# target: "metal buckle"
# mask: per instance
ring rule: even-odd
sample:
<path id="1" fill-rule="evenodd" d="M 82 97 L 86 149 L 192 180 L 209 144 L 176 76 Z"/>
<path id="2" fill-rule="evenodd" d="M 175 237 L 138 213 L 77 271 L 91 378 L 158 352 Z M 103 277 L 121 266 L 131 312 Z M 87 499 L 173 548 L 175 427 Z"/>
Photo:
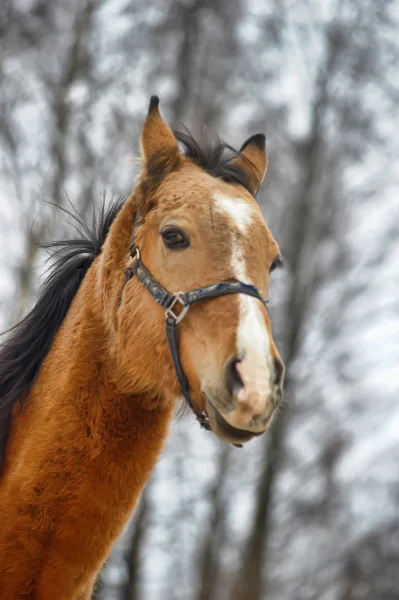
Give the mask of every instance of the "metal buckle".
<path id="1" fill-rule="evenodd" d="M 185 304 L 183 296 L 184 296 L 184 292 L 177 292 L 173 294 L 173 300 L 169 307 L 165 310 L 165 318 L 173 318 L 177 324 L 183 319 L 187 312 L 190 306 L 189 304 Z M 178 303 L 181 307 L 181 311 L 178 315 L 173 310 Z"/>
<path id="2" fill-rule="evenodd" d="M 131 254 L 130 257 L 136 259 L 136 260 L 140 260 L 140 252 L 138 247 L 135 247 L 135 251 L 134 254 Z"/>

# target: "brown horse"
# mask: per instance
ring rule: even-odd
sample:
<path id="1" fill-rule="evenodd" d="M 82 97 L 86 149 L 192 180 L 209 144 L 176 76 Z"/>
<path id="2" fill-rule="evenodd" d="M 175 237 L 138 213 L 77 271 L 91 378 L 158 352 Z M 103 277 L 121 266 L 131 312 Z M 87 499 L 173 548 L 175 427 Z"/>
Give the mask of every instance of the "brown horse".
<path id="1" fill-rule="evenodd" d="M 238 445 L 265 431 L 281 401 L 284 368 L 272 339 L 270 322 L 264 300 L 268 293 L 269 273 L 281 262 L 278 246 L 264 223 L 255 197 L 266 170 L 265 138 L 261 134 L 250 137 L 238 153 L 220 142 L 204 150 L 189 135 L 173 134 L 159 115 L 158 98 L 153 96 L 142 133 L 142 170 L 140 180 L 129 199 L 112 206 L 91 231 L 81 220 L 83 239 L 55 244 L 56 265 L 30 314 L 12 330 L 0 353 L 0 455 L 3 468 L 0 477 L 0 599 L 63 600 L 89 599 L 96 575 L 135 506 L 162 449 L 177 400 L 183 393 L 202 424 L 221 438 Z"/>

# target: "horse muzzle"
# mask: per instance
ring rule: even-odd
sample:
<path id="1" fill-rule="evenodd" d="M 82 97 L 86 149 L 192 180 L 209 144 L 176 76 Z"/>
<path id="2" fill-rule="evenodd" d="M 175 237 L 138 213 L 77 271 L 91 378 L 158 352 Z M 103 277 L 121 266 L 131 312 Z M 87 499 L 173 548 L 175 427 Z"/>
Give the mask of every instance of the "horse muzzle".
<path id="1" fill-rule="evenodd" d="M 205 393 L 206 401 L 206 409 L 211 425 L 212 431 L 222 438 L 233 443 L 243 443 L 265 432 L 270 425 L 277 408 L 281 405 L 282 395 L 282 384 L 284 369 L 280 359 L 275 359 L 275 364 L 269 368 L 264 363 L 261 368 L 257 363 L 249 359 L 238 359 L 234 357 L 228 361 L 225 370 L 225 388 L 220 395 Z"/>

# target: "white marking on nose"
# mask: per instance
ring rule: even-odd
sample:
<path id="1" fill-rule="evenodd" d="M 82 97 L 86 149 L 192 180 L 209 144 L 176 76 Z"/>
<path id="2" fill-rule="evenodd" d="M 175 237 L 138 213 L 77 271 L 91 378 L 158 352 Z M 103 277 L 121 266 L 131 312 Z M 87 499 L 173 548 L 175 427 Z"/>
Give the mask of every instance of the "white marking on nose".
<path id="1" fill-rule="evenodd" d="M 243 363 L 243 380 L 248 375 L 247 380 L 242 382 L 248 386 L 247 392 L 251 395 L 257 392 L 264 400 L 271 394 L 269 365 L 271 361 L 270 340 L 264 317 L 262 313 L 260 300 L 243 294 L 239 294 L 239 322 L 237 332 L 236 345 L 238 354 L 245 353 L 245 366 Z M 224 211 L 237 227 L 241 233 L 250 235 L 249 229 L 255 209 L 247 202 L 241 199 L 236 199 L 217 193 L 214 197 L 216 206 L 219 210 Z M 236 236 L 232 233 L 232 249 L 231 264 L 234 276 L 237 280 L 247 283 L 254 284 L 248 277 L 243 248 Z"/>
<path id="2" fill-rule="evenodd" d="M 245 234 L 251 224 L 254 211 L 253 207 L 246 201 L 242 199 L 229 197 L 218 192 L 214 194 L 215 205 L 217 209 L 221 210 L 228 214 L 241 233 Z"/>
<path id="3" fill-rule="evenodd" d="M 238 330 L 237 331 L 237 353 L 244 352 L 246 358 L 252 365 L 252 372 L 259 371 L 259 378 L 264 382 L 265 377 L 264 371 L 268 369 L 268 363 L 270 360 L 270 340 L 264 317 L 262 314 L 260 301 L 255 298 L 243 294 L 239 294 L 239 305 L 240 309 Z M 245 265 L 242 250 L 236 247 L 233 251 L 232 256 L 232 264 L 237 279 L 246 283 L 252 283 L 246 275 Z M 263 382 L 261 386 L 263 393 L 265 393 Z"/>

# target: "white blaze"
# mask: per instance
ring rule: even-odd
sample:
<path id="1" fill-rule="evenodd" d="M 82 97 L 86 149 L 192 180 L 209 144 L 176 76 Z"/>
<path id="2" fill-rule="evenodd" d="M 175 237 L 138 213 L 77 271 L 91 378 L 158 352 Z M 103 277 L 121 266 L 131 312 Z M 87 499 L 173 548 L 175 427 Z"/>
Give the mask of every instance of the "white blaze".
<path id="1" fill-rule="evenodd" d="M 246 389 L 239 395 L 239 399 L 252 402 L 252 397 L 255 401 L 255 396 L 265 398 L 271 394 L 269 365 L 271 360 L 270 351 L 270 340 L 264 317 L 263 318 L 260 301 L 245 294 L 238 294 L 239 306 L 239 323 L 237 333 L 237 356 L 244 354 L 245 358 L 240 365 L 239 371 Z M 241 234 L 250 234 L 250 226 L 255 209 L 245 200 L 227 197 L 216 193 L 214 197 L 217 209 L 227 213 L 234 226 L 238 228 Z M 248 277 L 243 249 L 236 236 L 233 233 L 231 262 L 234 275 L 236 279 L 245 283 L 253 284 Z"/>
<path id="2" fill-rule="evenodd" d="M 256 392 L 264 397 L 271 393 L 270 384 L 270 375 L 268 366 L 270 351 L 270 341 L 265 321 L 262 314 L 260 300 L 244 294 L 239 294 L 239 323 L 237 333 L 237 354 L 244 353 L 245 359 L 241 365 L 240 374 L 246 389 L 250 396 Z M 238 280 L 247 283 L 252 283 L 247 276 L 245 261 L 242 250 L 237 243 L 233 241 L 232 258 L 232 264 L 235 276 Z M 243 399 L 249 399 L 246 395 Z"/>
<path id="3" fill-rule="evenodd" d="M 216 207 L 217 209 L 227 213 L 230 218 L 243 235 L 246 233 L 252 221 L 252 218 L 254 211 L 253 207 L 246 201 L 238 198 L 232 198 L 219 193 L 215 193 L 214 196 Z"/>

